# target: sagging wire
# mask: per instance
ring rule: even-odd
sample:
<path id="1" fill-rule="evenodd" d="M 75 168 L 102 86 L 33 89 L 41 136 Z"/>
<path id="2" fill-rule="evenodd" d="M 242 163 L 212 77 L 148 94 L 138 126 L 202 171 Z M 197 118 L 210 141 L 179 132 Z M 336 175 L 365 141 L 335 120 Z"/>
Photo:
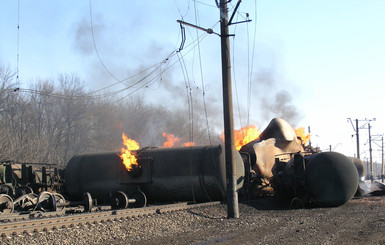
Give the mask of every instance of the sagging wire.
<path id="1" fill-rule="evenodd" d="M 249 125 L 250 121 L 249 122 L 250 118 L 251 98 L 251 85 L 250 62 L 250 49 L 249 30 L 249 26 L 248 22 L 246 26 L 247 32 L 247 72 L 248 70 L 247 75 L 248 86 L 247 95 L 247 125 Z"/>
<path id="2" fill-rule="evenodd" d="M 182 71 L 184 78 L 186 90 L 186 94 L 188 106 L 189 120 L 191 123 L 191 127 L 189 137 L 191 142 L 193 142 L 194 132 L 194 116 L 193 97 L 191 91 L 192 91 L 190 82 L 186 66 L 183 57 L 193 50 L 197 45 L 198 47 L 201 74 L 202 88 L 203 92 L 202 94 L 204 102 L 205 114 L 210 144 L 211 146 L 211 140 L 207 112 L 207 107 L 205 101 L 205 89 L 203 75 L 203 70 L 201 61 L 200 48 L 200 42 L 209 34 L 213 33 L 212 29 L 206 29 L 204 35 L 203 33 L 200 37 L 196 31 L 197 37 L 194 42 L 188 45 L 193 45 L 193 47 L 182 55 L 181 52 L 184 46 L 186 39 L 185 28 L 182 24 L 184 23 L 178 21 L 181 27 L 181 33 L 182 39 L 180 47 L 178 53 L 177 51 L 178 56 L 178 60 L 181 66 Z M 191 180 L 191 191 L 194 203 L 196 202 L 193 183 Z M 192 174 L 191 155 L 190 158 L 190 178 L 192 178 Z M 195 18 L 197 24 L 197 15 L 195 2 L 194 0 Z M 211 200 L 204 186 L 203 186 L 205 193 L 209 200 Z M 219 21 L 211 27 L 214 28 L 219 22 Z M 201 178 L 200 181 L 204 181 Z M 197 43 L 194 45 L 192 44 Z"/>
<path id="3" fill-rule="evenodd" d="M 65 95 L 54 93 L 47 94 L 37 90 L 20 88 L 19 91 L 23 92 L 32 93 L 64 99 L 71 100 L 80 100 L 101 99 L 110 96 L 116 95 L 125 91 L 131 88 L 140 83 L 149 77 L 154 73 L 160 69 L 165 63 L 170 63 L 162 72 L 163 73 L 173 66 L 178 62 L 179 62 L 180 58 L 175 61 L 171 63 L 171 60 L 177 53 L 182 57 L 183 57 L 192 51 L 196 47 L 197 43 L 196 41 L 186 46 L 191 48 L 182 54 L 175 51 L 171 52 L 168 56 L 159 63 L 152 66 L 142 71 L 141 72 L 130 77 L 131 78 L 148 70 L 152 68 L 155 68 L 142 78 L 131 85 L 117 91 L 106 93 L 99 95 L 92 95 L 113 86 L 120 82 L 118 82 L 101 89 L 94 91 L 90 93 L 78 96 L 74 96 L 70 98 L 66 97 Z M 200 37 L 200 41 L 204 40 L 207 35 L 208 34 L 204 34 Z M 146 85 L 157 78 L 153 77 L 149 81 L 144 84 Z M 125 98 L 137 91 L 137 89 L 123 98 Z M 139 89 L 143 87 L 142 85 Z"/>
<path id="4" fill-rule="evenodd" d="M 200 45 L 198 31 L 196 28 L 196 39 L 198 42 L 197 47 L 198 45 L 198 54 L 200 69 L 201 82 L 202 90 L 202 96 L 205 114 L 205 116 L 207 131 L 209 142 L 210 146 L 212 143 L 211 139 L 210 128 L 208 118 L 206 101 L 205 94 L 205 85 L 204 81 L 203 72 L 202 62 Z M 196 5 L 194 0 L 194 8 L 195 20 L 195 24 L 198 25 L 198 17 Z"/>
<path id="5" fill-rule="evenodd" d="M 157 64 L 154 65 L 149 68 L 146 69 L 140 73 L 134 75 L 129 78 L 131 78 L 138 75 L 139 74 L 143 73 L 153 67 L 155 68 L 152 70 L 142 78 L 130 85 L 124 88 L 119 91 L 111 92 L 112 94 L 109 95 L 114 95 L 115 93 L 119 93 L 134 87 L 136 85 L 137 85 L 149 77 L 157 71 L 161 69 L 162 66 L 166 63 L 175 55 L 176 51 L 172 51 L 167 57 Z M 92 94 L 113 86 L 117 84 L 116 82 L 115 84 L 109 85 L 109 86 L 99 90 L 95 91 L 90 94 Z"/>
<path id="6" fill-rule="evenodd" d="M 240 107 L 240 103 L 238 91 L 238 86 L 237 82 L 235 59 L 235 45 L 236 41 L 235 37 L 236 35 L 233 36 L 232 51 L 233 49 L 232 56 L 232 67 L 233 71 L 234 85 L 236 100 L 236 105 L 238 110 L 238 114 L 240 126 L 242 128 L 244 127 L 244 123 L 242 119 L 242 115 Z M 229 25 L 232 24 L 237 24 L 247 22 L 249 22 L 248 17 L 249 16 L 246 12 L 246 17 L 245 21 L 238 21 L 238 17 L 243 16 L 239 14 L 235 15 L 242 0 L 238 0 L 237 5 L 234 7 L 233 5 L 234 11 L 229 22 Z M 248 58 L 247 56 L 248 64 L 248 77 L 249 75 L 250 66 L 249 63 L 249 51 L 248 54 Z M 236 32 L 237 26 L 238 25 L 234 25 L 234 33 Z M 232 23 L 232 21 L 235 16 L 236 20 L 236 22 Z M 250 125 L 248 120 L 246 125 Z M 244 134 L 244 132 L 242 129 L 241 133 Z M 247 44 L 247 47 L 249 47 L 249 44 Z M 249 79 L 249 77 L 247 81 L 251 80 Z"/>
<path id="7" fill-rule="evenodd" d="M 21 92 L 37 94 L 57 98 L 69 100 L 95 100 L 105 98 L 110 96 L 114 96 L 127 90 L 139 84 L 147 79 L 151 79 L 146 83 L 127 95 L 123 97 L 123 99 L 131 95 L 151 82 L 155 80 L 158 76 L 162 74 L 172 67 L 178 62 L 180 61 L 180 58 L 172 62 L 172 58 L 177 54 L 181 57 L 183 57 L 190 53 L 193 49 L 194 50 L 198 43 L 202 41 L 207 37 L 208 33 L 204 33 L 200 36 L 198 41 L 196 40 L 192 42 L 186 46 L 183 46 L 184 49 L 188 48 L 188 50 L 182 54 L 182 53 L 177 50 L 172 51 L 167 57 L 160 62 L 153 65 L 141 71 L 140 72 L 122 80 L 120 80 L 115 83 L 89 93 L 83 94 L 82 95 L 69 97 L 59 93 L 47 93 L 32 89 L 19 88 L 15 89 Z M 124 88 L 119 90 L 101 94 L 97 95 L 95 94 L 97 93 L 114 86 L 123 81 L 130 79 L 143 73 L 148 72 L 146 71 L 150 71 L 146 75 L 137 81 L 130 85 Z M 167 62 L 167 67 L 157 76 L 151 77 L 154 73 L 161 69 Z M 219 24 L 217 21 L 212 28 Z M 119 101 L 122 99 L 118 99 Z"/>
<path id="8" fill-rule="evenodd" d="M 147 71 L 148 70 L 149 70 L 154 67 L 157 67 L 158 64 L 155 64 L 143 70 L 138 73 L 131 76 L 123 80 L 122 81 L 131 79 Z M 119 81 L 117 82 L 102 88 L 89 93 L 90 94 L 94 94 L 106 89 L 107 89 L 116 85 L 119 83 L 121 83 L 121 81 Z"/>
<path id="9" fill-rule="evenodd" d="M 252 83 L 252 77 L 254 66 L 255 48 L 256 44 L 257 26 L 258 21 L 257 10 L 257 0 L 254 1 L 255 9 L 254 7 L 255 15 L 255 24 L 253 42 L 252 57 L 251 62 L 251 66 L 249 78 L 248 87 L 248 97 L 250 97 L 250 101 L 248 102 L 247 109 L 247 121 L 249 124 L 250 118 L 251 99 Z"/>
<path id="10" fill-rule="evenodd" d="M 185 84 L 187 101 L 188 105 L 188 109 L 189 121 L 191 126 L 189 132 L 189 141 L 194 143 L 194 108 L 193 101 L 192 90 L 188 73 L 185 62 L 181 53 L 185 43 L 186 39 L 185 29 L 184 24 L 188 24 L 183 21 L 178 21 L 180 24 L 182 41 L 178 52 L 178 56 L 184 78 Z M 200 66 L 202 86 L 203 86 L 203 97 L 204 95 L 204 88 L 203 71 L 200 52 L 200 38 L 197 30 L 196 35 L 196 42 L 197 44 L 193 47 L 197 46 L 198 48 Z M 195 193 L 194 186 L 192 180 L 193 176 L 192 175 L 192 171 L 191 154 L 189 163 L 190 169 L 191 187 L 191 191 L 194 202 L 196 201 L 195 197 Z M 196 4 L 194 0 L 194 11 L 196 25 L 198 21 Z M 210 28 L 206 30 L 206 35 L 213 33 Z M 207 193 L 206 194 L 210 201 L 211 200 Z M 205 106 L 205 111 L 207 112 L 206 105 Z M 207 118 L 207 113 L 206 114 L 206 120 Z M 204 37 L 202 35 L 202 40 Z M 180 17 L 183 19 L 183 16 Z M 193 26 L 198 27 L 199 26 Z M 211 143 L 211 138 L 210 141 Z"/>
<path id="11" fill-rule="evenodd" d="M 158 75 L 152 78 L 148 81 L 142 85 L 137 88 L 133 91 L 125 96 L 121 98 L 114 102 L 116 103 L 121 101 L 130 96 L 139 90 L 145 87 L 147 88 L 151 82 L 155 80 L 159 77 L 161 77 L 161 76 L 164 72 L 165 71 L 160 71 L 162 72 Z M 169 66 L 168 66 L 164 69 L 167 70 L 168 70 Z M 167 63 L 168 59 L 163 62 L 166 63 Z"/>
<path id="12" fill-rule="evenodd" d="M 232 62 L 233 75 L 234 81 L 235 93 L 236 97 L 236 101 L 238 112 L 239 119 L 241 128 L 243 127 L 242 117 L 240 107 L 238 91 L 238 87 L 237 83 L 235 65 L 235 36 L 233 36 L 233 40 L 232 47 L 233 45 L 232 50 L 233 48 L 232 57 L 233 61 Z M 236 31 L 236 27 L 238 26 L 235 26 L 234 30 L 234 34 Z M 243 129 L 242 132 L 243 134 Z M 238 19 L 238 16 L 237 17 Z"/>
<path id="13" fill-rule="evenodd" d="M 186 17 L 190 9 L 190 3 L 191 1 L 189 0 L 188 3 L 187 9 L 184 15 L 182 15 L 181 11 L 177 3 L 177 0 L 174 1 L 177 8 L 180 16 L 181 16 L 182 19 L 184 19 L 185 15 Z"/>
<path id="14" fill-rule="evenodd" d="M 95 49 L 95 52 L 99 60 L 103 67 L 111 77 L 117 81 L 117 83 L 115 83 L 104 88 L 93 92 L 91 93 L 96 93 L 100 91 L 108 88 L 114 86 L 119 83 L 122 83 L 125 85 L 128 85 L 122 82 L 131 78 L 119 79 L 107 68 L 107 67 L 101 58 L 101 57 L 97 48 L 95 38 L 93 24 L 93 17 L 91 0 L 89 0 L 89 4 L 90 20 L 91 31 L 94 49 Z M 124 89 L 117 92 L 118 93 L 122 92 L 136 85 L 138 83 L 134 83 L 133 85 L 128 86 Z M 160 67 L 156 67 L 159 68 L 160 70 Z"/>
<path id="15" fill-rule="evenodd" d="M 93 18 L 92 9 L 91 0 L 89 0 L 89 7 L 90 21 L 91 31 L 93 43 L 94 48 L 97 56 L 99 60 L 99 61 L 107 72 L 111 77 L 118 81 L 120 81 L 106 66 L 102 60 L 100 56 L 96 45 L 94 33 L 93 22 Z"/>
<path id="16" fill-rule="evenodd" d="M 180 64 L 182 71 L 184 79 L 185 84 L 187 101 L 188 107 L 188 117 L 190 122 L 193 122 L 193 107 L 191 91 L 188 74 L 186 66 L 182 55 L 178 52 L 178 60 Z M 191 179 L 191 191 L 194 203 L 196 201 L 194 190 L 194 187 Z M 192 180 L 192 170 L 191 157 L 189 162 L 190 170 L 190 177 Z M 188 136 L 191 137 L 191 135 Z"/>
<path id="17" fill-rule="evenodd" d="M 251 57 L 251 64 L 250 61 L 250 35 L 249 26 L 248 22 L 252 22 L 249 18 L 249 13 L 244 13 L 245 15 L 241 14 L 243 15 L 238 14 L 234 23 L 232 23 L 233 18 L 235 15 L 235 11 L 237 11 L 241 0 L 238 0 L 233 13 L 229 22 L 229 24 L 233 25 L 247 22 L 247 107 L 246 105 L 247 111 L 247 116 L 246 125 L 250 125 L 250 117 L 251 99 L 252 93 L 251 95 L 252 87 L 252 76 L 254 63 L 255 49 L 256 31 L 254 32 L 254 36 L 253 49 Z M 239 112 L 240 112 L 239 104 L 238 93 L 236 82 L 236 76 L 234 75 L 236 92 L 237 100 L 237 104 Z M 235 56 L 233 53 L 233 67 L 234 73 L 235 75 Z M 242 122 L 241 113 L 239 113 L 239 117 L 241 126 L 242 128 Z M 241 21 L 238 21 L 238 20 L 239 15 L 240 16 L 245 20 Z M 233 46 L 233 50 L 235 50 L 235 37 L 234 39 Z M 234 31 L 235 29 L 236 31 L 236 25 L 235 27 Z M 255 5 L 256 7 L 256 2 Z"/>
<path id="18" fill-rule="evenodd" d="M 205 39 L 205 37 L 209 34 L 205 33 L 201 35 L 199 40 L 198 41 L 196 40 L 185 47 L 184 42 L 183 47 L 183 49 L 189 48 L 186 52 L 182 53 L 177 50 L 174 51 L 169 54 L 169 56 L 160 62 L 156 67 L 151 73 L 152 73 L 161 68 L 163 63 L 169 63 L 169 64 L 162 72 L 162 74 L 177 63 L 178 61 L 179 63 L 181 58 L 182 58 L 192 51 L 198 44 L 200 42 Z M 127 88 L 130 88 L 136 85 L 145 79 L 143 77 L 142 79 L 132 85 L 131 85 Z M 178 58 L 175 62 L 171 62 L 171 60 L 176 54 Z M 138 89 L 135 90 L 135 91 L 129 94 L 130 95 L 137 91 Z M 220 22 L 217 22 L 217 23 L 212 26 L 214 27 Z M 150 81 L 152 81 L 156 78 L 154 78 Z M 146 85 L 149 83 L 147 81 Z M 117 83 L 113 84 L 116 85 Z"/>
<path id="19" fill-rule="evenodd" d="M 203 75 L 202 61 L 201 56 L 200 42 L 199 41 L 198 29 L 196 29 L 196 36 L 198 44 L 197 43 L 198 51 L 198 55 L 200 68 L 200 72 L 202 91 L 202 96 L 205 114 L 206 124 L 208 137 L 210 145 L 212 144 L 211 140 L 209 123 L 208 120 L 207 109 L 205 95 L 205 87 Z M 198 20 L 198 15 L 196 5 L 194 1 L 194 8 L 195 24 L 198 25 L 199 25 Z M 209 194 L 206 189 L 204 183 L 203 185 L 203 189 L 205 193 L 205 194 L 209 201 L 212 201 Z M 202 175 L 200 175 L 200 180 L 203 184 L 204 180 Z"/>
<path id="20" fill-rule="evenodd" d="M 181 25 L 182 40 L 181 44 L 182 48 L 185 42 L 185 28 L 182 29 L 182 25 L 184 24 L 195 27 L 196 28 L 205 31 L 204 35 L 199 36 L 197 31 L 197 37 L 195 41 L 196 43 L 193 48 L 186 52 L 183 56 L 192 51 L 195 47 L 196 46 L 198 46 L 199 60 L 200 64 L 200 68 L 202 87 L 202 93 L 204 104 L 205 115 L 208 134 L 210 144 L 210 146 L 212 141 L 211 140 L 210 129 L 208 119 L 207 106 L 205 96 L 205 88 L 203 74 L 203 68 L 201 60 L 200 46 L 200 42 L 208 35 L 206 34 L 211 34 L 213 33 L 219 35 L 211 30 L 217 25 L 221 22 L 217 21 L 211 28 L 206 29 L 199 27 L 200 26 L 190 24 L 183 21 L 178 21 Z M 191 88 L 190 88 L 190 92 L 191 102 L 193 101 L 191 92 Z M 197 16 L 195 11 L 195 17 L 197 23 Z M 194 6 L 196 12 L 196 6 L 194 1 Z M 187 68 L 186 71 L 187 73 Z"/>
<path id="21" fill-rule="evenodd" d="M 128 78 L 121 80 L 118 79 L 110 72 L 101 59 L 97 49 L 96 47 L 96 43 L 94 37 L 93 28 L 92 15 L 92 11 L 91 0 L 89 0 L 90 10 L 91 27 L 93 38 L 94 43 L 94 47 L 99 59 L 103 66 L 106 70 L 117 82 L 102 89 L 93 92 L 91 93 L 96 93 L 101 91 L 102 90 L 109 88 L 119 83 L 121 83 L 125 80 L 130 79 Z M 185 42 L 186 38 L 185 31 L 184 27 L 181 24 L 181 27 L 182 41 L 178 51 L 176 52 L 180 52 L 184 47 Z M 118 91 L 118 93 L 122 92 L 138 84 L 138 82 L 135 83 L 125 88 L 125 89 Z M 174 51 L 166 58 L 167 60 L 170 59 L 172 55 L 173 57 L 175 51 Z M 155 69 L 159 69 L 162 67 L 158 67 Z M 162 72 L 164 72 L 168 69 L 166 69 Z M 112 95 L 113 92 L 109 94 Z M 143 81 L 143 79 L 139 80 L 142 81 Z M 136 88 L 136 90 L 134 92 L 138 90 Z M 174 65 L 176 63 L 175 61 Z"/>
<path id="22" fill-rule="evenodd" d="M 137 85 L 148 79 L 150 79 L 143 85 L 138 88 L 142 88 L 147 85 L 151 82 L 155 80 L 159 75 L 152 77 L 151 76 L 161 69 L 164 64 L 168 63 L 172 56 L 176 54 L 174 50 L 172 53 L 159 63 L 152 66 L 146 69 L 139 73 L 143 73 L 151 68 L 154 68 L 143 77 L 129 86 L 126 87 L 119 90 L 106 93 L 99 95 L 93 95 L 96 93 L 109 87 L 116 85 L 116 83 L 108 86 L 99 90 L 77 96 L 76 95 L 69 98 L 63 94 L 53 93 L 48 94 L 41 92 L 37 90 L 20 88 L 19 91 L 22 92 L 32 93 L 64 99 L 71 100 L 89 100 L 93 99 L 94 100 L 116 95 L 126 91 L 127 90 L 133 88 Z M 169 68 L 167 66 L 166 68 L 163 72 Z M 139 89 L 135 89 L 134 93 L 135 92 Z M 133 93 L 133 92 L 129 94 L 131 95 Z M 133 76 L 137 76 L 137 74 Z"/>

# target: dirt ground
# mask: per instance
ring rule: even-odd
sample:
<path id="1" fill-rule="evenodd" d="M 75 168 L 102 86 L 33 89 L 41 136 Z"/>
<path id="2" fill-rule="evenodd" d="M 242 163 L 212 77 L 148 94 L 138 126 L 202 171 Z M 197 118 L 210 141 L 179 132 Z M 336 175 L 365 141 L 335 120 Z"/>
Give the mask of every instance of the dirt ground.
<path id="1" fill-rule="evenodd" d="M 368 196 L 352 200 L 342 206 L 334 208 L 318 208 L 291 210 L 280 207 L 274 199 L 265 198 L 246 204 L 239 204 L 240 214 L 240 219 L 227 219 L 226 205 L 222 205 L 219 212 L 208 208 L 197 211 L 189 211 L 191 215 L 195 216 L 183 231 L 170 234 L 165 230 L 162 234 L 131 242 L 135 244 L 385 244 L 385 197 Z"/>

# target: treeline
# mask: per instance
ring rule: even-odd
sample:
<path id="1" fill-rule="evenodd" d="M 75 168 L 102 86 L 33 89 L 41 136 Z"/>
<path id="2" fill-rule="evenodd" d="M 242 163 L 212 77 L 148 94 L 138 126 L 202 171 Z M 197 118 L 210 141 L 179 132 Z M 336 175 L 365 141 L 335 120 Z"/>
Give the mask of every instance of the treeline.
<path id="1" fill-rule="evenodd" d="M 180 138 L 182 142 L 187 142 L 192 140 L 198 145 L 209 143 L 208 132 L 203 119 L 195 115 L 193 124 L 189 121 L 186 109 L 175 109 L 171 110 L 160 105 L 147 104 L 143 99 L 131 97 L 116 104 L 117 98 L 113 96 L 103 97 L 89 92 L 79 77 L 75 74 L 60 74 L 56 80 L 38 80 L 31 85 L 29 89 L 22 89 L 17 87 L 15 74 L 8 68 L 0 66 L 0 161 L 10 160 L 19 162 L 60 164 L 64 166 L 72 156 L 79 153 L 92 152 L 119 151 L 122 146 L 121 136 L 123 132 L 133 139 L 139 142 L 141 147 L 150 146 L 162 146 L 165 139 L 162 135 L 163 132 L 171 133 Z M 218 143 L 219 136 L 211 132 L 211 138 Z"/>

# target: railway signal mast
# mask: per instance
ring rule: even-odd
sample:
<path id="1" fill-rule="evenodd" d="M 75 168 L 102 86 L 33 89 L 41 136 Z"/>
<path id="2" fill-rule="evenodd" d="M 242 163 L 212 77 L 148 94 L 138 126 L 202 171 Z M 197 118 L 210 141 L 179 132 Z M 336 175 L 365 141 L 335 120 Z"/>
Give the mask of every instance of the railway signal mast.
<path id="1" fill-rule="evenodd" d="M 244 21 L 236 22 L 232 22 L 234 16 L 242 0 L 238 0 L 238 1 L 229 21 L 228 18 L 228 10 L 227 3 L 232 0 L 219 0 L 221 1 L 215 0 L 217 6 L 220 10 L 220 27 L 221 31 L 220 35 L 221 41 L 222 75 L 223 98 L 224 124 L 225 147 L 226 169 L 226 178 L 227 200 L 228 218 L 239 218 L 238 196 L 236 190 L 237 183 L 236 176 L 235 148 L 234 141 L 233 105 L 232 98 L 231 71 L 229 37 L 234 35 L 229 34 L 228 27 L 233 24 L 237 24 L 252 21 L 248 19 Z M 205 31 L 210 34 L 217 34 L 210 29 L 206 29 L 180 20 L 177 20 L 178 23 L 187 25 Z"/>

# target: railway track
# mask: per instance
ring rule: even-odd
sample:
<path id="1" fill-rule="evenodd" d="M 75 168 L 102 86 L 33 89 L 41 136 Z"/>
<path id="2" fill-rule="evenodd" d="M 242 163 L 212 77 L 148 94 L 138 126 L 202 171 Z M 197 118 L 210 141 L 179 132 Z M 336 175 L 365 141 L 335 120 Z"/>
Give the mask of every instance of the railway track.
<path id="1" fill-rule="evenodd" d="M 91 225 L 100 224 L 106 222 L 114 222 L 135 217 L 146 216 L 158 214 L 163 214 L 183 210 L 216 205 L 220 204 L 220 202 L 210 202 L 208 203 L 195 204 L 183 203 L 173 204 L 141 208 L 131 209 L 113 210 L 90 213 L 72 215 L 68 215 L 60 217 L 44 218 L 22 221 L 4 223 L 0 224 L 0 233 L 2 237 L 10 237 L 13 235 L 31 235 L 40 232 L 49 232 L 58 229 L 78 227 L 85 225 Z"/>

